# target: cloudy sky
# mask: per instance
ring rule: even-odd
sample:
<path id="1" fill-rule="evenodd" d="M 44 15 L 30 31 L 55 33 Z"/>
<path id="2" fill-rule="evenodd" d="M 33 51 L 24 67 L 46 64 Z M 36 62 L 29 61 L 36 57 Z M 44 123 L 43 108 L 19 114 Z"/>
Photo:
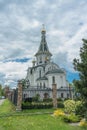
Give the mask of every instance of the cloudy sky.
<path id="1" fill-rule="evenodd" d="M 15 87 L 18 79 L 26 78 L 25 77 L 28 66 L 31 66 L 31 62 L 34 57 L 35 52 L 38 50 L 38 47 L 40 43 L 41 36 L 41 32 L 42 24 L 45 24 L 46 32 L 47 44 L 48 42 L 49 49 L 53 55 L 52 60 L 58 64 L 61 68 L 65 68 L 67 72 L 67 78 L 70 83 L 73 79 L 78 78 L 78 77 L 77 73 L 73 70 L 73 67 L 72 62 L 75 57 L 79 57 L 79 50 L 82 45 L 82 38 L 87 38 L 87 0 L 0 0 L 0 84 L 6 85 L 10 85 L 11 87 Z"/>

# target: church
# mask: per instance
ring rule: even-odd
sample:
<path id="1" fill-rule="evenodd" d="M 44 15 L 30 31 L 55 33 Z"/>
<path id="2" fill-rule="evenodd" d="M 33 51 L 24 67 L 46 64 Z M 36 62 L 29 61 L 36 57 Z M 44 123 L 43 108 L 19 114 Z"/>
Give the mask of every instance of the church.
<path id="1" fill-rule="evenodd" d="M 32 66 L 27 69 L 27 73 L 25 81 L 26 81 L 26 87 L 23 91 L 23 97 L 26 98 L 31 97 L 31 98 L 35 96 L 37 94 L 39 94 L 40 98 L 40 99 L 47 98 L 52 98 L 52 84 L 56 84 L 57 88 L 57 98 L 70 98 L 68 97 L 73 96 L 72 90 L 70 89 L 68 81 L 66 79 L 66 71 L 58 66 L 56 63 L 52 62 L 51 58 L 52 56 L 52 54 L 49 49 L 46 39 L 46 31 L 44 27 L 43 27 L 41 31 L 41 41 L 38 49 L 35 55 L 33 56 L 37 57 L 32 61 Z"/>

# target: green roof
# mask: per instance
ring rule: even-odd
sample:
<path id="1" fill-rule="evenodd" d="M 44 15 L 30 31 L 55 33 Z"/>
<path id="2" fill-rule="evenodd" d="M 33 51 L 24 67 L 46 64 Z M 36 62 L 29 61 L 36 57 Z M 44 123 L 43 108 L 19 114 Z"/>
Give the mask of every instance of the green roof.
<path id="1" fill-rule="evenodd" d="M 44 76 L 45 77 L 41 77 L 36 80 L 48 80 L 48 78 Z"/>
<path id="2" fill-rule="evenodd" d="M 60 69 L 56 69 L 49 71 L 45 74 L 49 74 L 58 73 L 64 73 L 64 71 Z"/>

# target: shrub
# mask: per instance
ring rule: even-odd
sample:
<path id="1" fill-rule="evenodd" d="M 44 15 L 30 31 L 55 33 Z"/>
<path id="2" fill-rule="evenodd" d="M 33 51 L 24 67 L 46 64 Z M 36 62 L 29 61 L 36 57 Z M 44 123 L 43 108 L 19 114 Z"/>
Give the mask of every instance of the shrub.
<path id="1" fill-rule="evenodd" d="M 52 98 L 45 98 L 44 97 L 43 102 L 52 102 Z"/>
<path id="2" fill-rule="evenodd" d="M 25 102 L 27 103 L 22 103 L 22 109 L 39 109 L 52 108 L 53 107 L 52 103 L 41 103 L 37 102 L 39 103 L 35 102 L 31 102 L 33 103 Z"/>
<path id="3" fill-rule="evenodd" d="M 53 115 L 57 117 L 60 116 L 64 116 L 65 115 L 63 111 L 59 109 L 60 110 L 55 110 Z"/>
<path id="4" fill-rule="evenodd" d="M 24 102 L 27 102 L 32 103 L 32 98 L 25 98 Z"/>
<path id="5" fill-rule="evenodd" d="M 57 98 L 57 101 L 63 101 L 63 99 L 61 98 Z"/>
<path id="6" fill-rule="evenodd" d="M 82 103 L 77 105 L 76 104 L 76 108 L 75 111 L 76 115 L 81 115 L 83 118 L 85 115 L 85 111 L 86 113 L 87 108 L 84 107 Z"/>
<path id="7" fill-rule="evenodd" d="M 41 95 L 37 94 L 32 98 L 32 101 L 38 102 L 40 100 L 40 96 Z"/>
<path id="8" fill-rule="evenodd" d="M 64 108 L 64 103 L 60 101 L 57 103 L 57 107 L 60 108 Z"/>
<path id="9" fill-rule="evenodd" d="M 87 129 L 87 121 L 83 119 L 83 120 L 80 121 L 79 126 L 84 127 L 86 127 Z"/>
<path id="10" fill-rule="evenodd" d="M 75 101 L 73 100 L 68 100 L 64 101 L 65 112 L 68 113 L 76 112 L 75 111 Z"/>
<path id="11" fill-rule="evenodd" d="M 71 113 L 73 114 L 68 115 L 64 115 L 63 118 L 64 121 L 70 123 L 72 123 L 79 122 L 81 118 L 80 117 L 75 115 L 76 114 Z"/>

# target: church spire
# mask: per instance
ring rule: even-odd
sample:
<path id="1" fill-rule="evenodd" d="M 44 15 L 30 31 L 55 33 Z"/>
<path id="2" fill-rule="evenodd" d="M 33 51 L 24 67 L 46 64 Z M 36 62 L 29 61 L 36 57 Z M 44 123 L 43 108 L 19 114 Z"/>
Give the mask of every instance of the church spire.
<path id="1" fill-rule="evenodd" d="M 48 55 L 52 56 L 52 55 L 49 51 L 48 46 L 46 41 L 46 37 L 45 33 L 46 35 L 46 31 L 43 23 L 42 27 L 43 25 L 41 32 L 41 40 L 40 45 L 38 51 L 35 56 L 43 53 L 48 53 Z"/>
<path id="2" fill-rule="evenodd" d="M 37 52 L 35 55 L 37 59 L 39 59 L 40 61 L 41 61 L 41 63 L 45 63 L 45 59 L 48 58 L 50 59 L 51 56 L 53 55 L 50 52 L 46 41 L 46 30 L 45 30 L 44 24 L 42 26 L 43 26 L 41 31 L 41 42 L 40 42 L 40 45 L 39 48 Z M 40 59 L 38 57 L 40 57 Z M 44 57 L 43 59 L 42 57 Z M 41 58 L 42 60 L 40 60 Z M 38 61 L 37 62 L 38 62 Z"/>
<path id="3" fill-rule="evenodd" d="M 42 32 L 46 32 L 45 27 L 44 23 L 43 25 L 42 23 Z"/>

